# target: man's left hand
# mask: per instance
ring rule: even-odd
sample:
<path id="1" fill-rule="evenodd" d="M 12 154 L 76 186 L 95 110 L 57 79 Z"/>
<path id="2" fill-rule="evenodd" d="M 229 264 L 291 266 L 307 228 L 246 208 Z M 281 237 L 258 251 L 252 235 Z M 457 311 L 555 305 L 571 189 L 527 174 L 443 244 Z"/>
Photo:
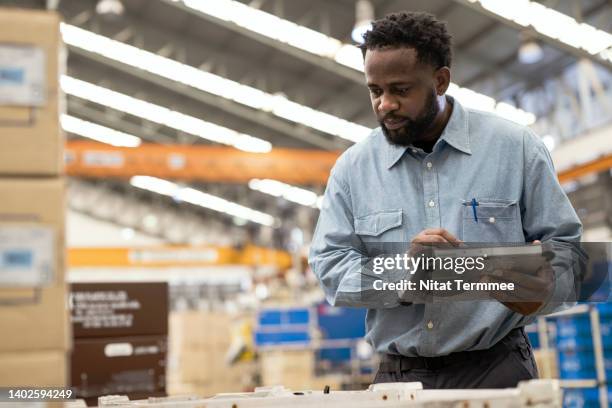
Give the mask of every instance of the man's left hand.
<path id="1" fill-rule="evenodd" d="M 547 265 L 539 269 L 535 275 L 520 272 L 512 270 L 504 270 L 492 275 L 485 275 L 482 281 L 501 283 L 514 283 L 514 290 L 510 293 L 491 292 L 491 296 L 513 311 L 525 315 L 529 315 L 534 313 L 540 309 L 551 296 L 554 289 L 554 272 L 551 266 Z M 536 245 L 541 244 L 539 240 L 532 243 Z"/>

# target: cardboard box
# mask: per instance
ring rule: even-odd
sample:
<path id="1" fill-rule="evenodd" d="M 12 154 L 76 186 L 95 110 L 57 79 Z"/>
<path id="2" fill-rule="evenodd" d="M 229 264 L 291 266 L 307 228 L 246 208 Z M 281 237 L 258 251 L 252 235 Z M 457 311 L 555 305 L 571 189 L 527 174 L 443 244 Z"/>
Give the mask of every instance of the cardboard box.
<path id="1" fill-rule="evenodd" d="M 201 396 L 210 396 L 225 392 L 238 392 L 253 388 L 256 366 L 253 362 L 242 362 L 232 365 L 227 365 L 226 356 L 232 340 L 231 333 L 231 326 L 237 320 L 235 315 L 217 311 L 183 311 L 170 313 L 170 340 L 171 346 L 169 358 L 168 376 L 169 386 L 168 393 L 172 395 L 183 394 L 195 394 Z"/>
<path id="2" fill-rule="evenodd" d="M 202 350 L 198 351 L 186 351 L 181 354 L 179 358 L 178 376 L 180 381 L 184 383 L 201 383 L 214 382 L 220 377 L 226 377 L 235 376 L 235 368 L 228 366 L 225 361 L 225 350 L 212 349 L 206 351 Z"/>
<path id="3" fill-rule="evenodd" d="M 52 272 L 52 282 L 59 284 L 65 282 L 65 180 L 57 178 L 0 178 L 0 223 L 0 228 L 5 227 L 9 228 L 21 227 L 25 230 L 34 226 L 49 228 L 52 232 L 55 248 L 54 253 L 56 266 Z"/>
<path id="4" fill-rule="evenodd" d="M 71 360 L 71 384 L 79 398 L 89 398 L 97 396 L 113 394 L 147 394 L 165 392 L 167 336 L 141 336 L 135 337 L 75 339 Z"/>
<path id="5" fill-rule="evenodd" d="M 314 380 L 315 382 L 314 371 L 314 352 L 311 350 L 279 350 L 277 351 L 264 351 L 260 353 L 260 366 L 262 382 L 263 386 L 283 385 L 291 389 L 300 390 L 311 388 Z"/>
<path id="6" fill-rule="evenodd" d="M 221 393 L 252 391 L 255 385 L 256 369 L 256 365 L 252 362 L 240 363 L 229 367 L 224 365 L 218 366 L 200 366 L 198 374 L 192 382 L 187 379 L 176 375 L 168 375 L 167 391 L 169 395 L 186 395 L 211 396 Z"/>
<path id="7" fill-rule="evenodd" d="M 0 384 L 4 387 L 17 387 L 21 386 L 36 387 L 66 387 L 68 377 L 67 373 L 68 357 L 65 350 L 50 350 L 46 351 L 16 352 L 0 353 Z"/>
<path id="8" fill-rule="evenodd" d="M 172 338 L 173 346 L 180 350 L 208 350 L 212 348 L 229 348 L 231 340 L 231 325 L 235 318 L 231 314 L 220 312 L 200 311 L 188 310 L 190 311 L 173 312 L 170 316 L 170 329 Z"/>
<path id="9" fill-rule="evenodd" d="M 539 378 L 551 378 L 555 379 L 559 377 L 558 358 L 556 349 L 549 349 L 545 350 L 541 349 L 535 349 L 534 352 L 534 357 L 539 374 Z"/>
<path id="10" fill-rule="evenodd" d="M 0 335 L 0 352 L 22 351 L 63 350 L 70 350 L 72 342 L 67 301 L 67 287 L 63 284 L 39 289 L 24 289 L 18 290 L 0 289 L 0 326 L 2 335 Z"/>
<path id="11" fill-rule="evenodd" d="M 71 319 L 75 338 L 108 337 L 121 337 L 151 335 L 166 335 L 168 331 L 168 284 L 160 282 L 146 282 L 144 283 L 86 283 L 72 284 L 70 297 Z"/>
<path id="12" fill-rule="evenodd" d="M 57 13 L 42 11 L 0 8 L 0 68 L 9 79 L 0 84 L 0 154 L 0 175 L 58 175 L 63 173 L 63 154 L 64 138 L 60 123 L 60 114 L 64 111 L 65 102 L 59 86 L 60 75 L 65 72 L 65 64 L 66 54 L 59 29 L 60 18 Z"/>

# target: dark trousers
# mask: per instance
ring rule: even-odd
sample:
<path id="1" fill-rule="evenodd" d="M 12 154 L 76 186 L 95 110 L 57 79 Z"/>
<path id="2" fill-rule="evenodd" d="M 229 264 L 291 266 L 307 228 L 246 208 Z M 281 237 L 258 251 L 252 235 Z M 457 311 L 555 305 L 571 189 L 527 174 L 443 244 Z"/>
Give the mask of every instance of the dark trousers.
<path id="1" fill-rule="evenodd" d="M 458 352 L 439 357 L 406 357 L 394 355 L 384 355 L 373 383 L 398 382 L 421 382 L 424 389 L 499 388 L 515 387 L 521 381 L 538 378 L 538 374 L 531 345 L 523 328 L 513 329 L 505 338 L 489 349 L 485 350 Z"/>

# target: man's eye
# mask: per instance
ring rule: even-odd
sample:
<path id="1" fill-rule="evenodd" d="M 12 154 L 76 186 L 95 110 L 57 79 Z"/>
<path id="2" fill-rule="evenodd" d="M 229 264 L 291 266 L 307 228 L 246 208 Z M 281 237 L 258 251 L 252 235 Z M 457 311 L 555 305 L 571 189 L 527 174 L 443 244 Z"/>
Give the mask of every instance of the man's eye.
<path id="1" fill-rule="evenodd" d="M 380 96 L 381 92 L 379 89 L 370 89 L 370 93 L 375 96 Z"/>
<path id="2" fill-rule="evenodd" d="M 399 88 L 398 87 L 397 92 L 402 95 L 407 94 L 410 90 L 412 88 Z"/>

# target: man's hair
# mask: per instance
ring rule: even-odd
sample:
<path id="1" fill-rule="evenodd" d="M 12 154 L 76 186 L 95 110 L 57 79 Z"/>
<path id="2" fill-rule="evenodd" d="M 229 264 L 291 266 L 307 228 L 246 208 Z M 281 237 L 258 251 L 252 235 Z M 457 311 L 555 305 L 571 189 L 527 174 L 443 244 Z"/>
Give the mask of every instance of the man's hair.
<path id="1" fill-rule="evenodd" d="M 387 15 L 383 18 L 373 22 L 372 28 L 363 35 L 364 42 L 359 46 L 365 58 L 366 51 L 386 47 L 396 48 L 405 47 L 414 48 L 417 52 L 417 57 L 419 62 L 428 64 L 437 69 L 445 66 L 450 68 L 452 57 L 452 37 L 449 33 L 445 22 L 437 20 L 432 14 L 421 12 L 400 12 Z"/>

